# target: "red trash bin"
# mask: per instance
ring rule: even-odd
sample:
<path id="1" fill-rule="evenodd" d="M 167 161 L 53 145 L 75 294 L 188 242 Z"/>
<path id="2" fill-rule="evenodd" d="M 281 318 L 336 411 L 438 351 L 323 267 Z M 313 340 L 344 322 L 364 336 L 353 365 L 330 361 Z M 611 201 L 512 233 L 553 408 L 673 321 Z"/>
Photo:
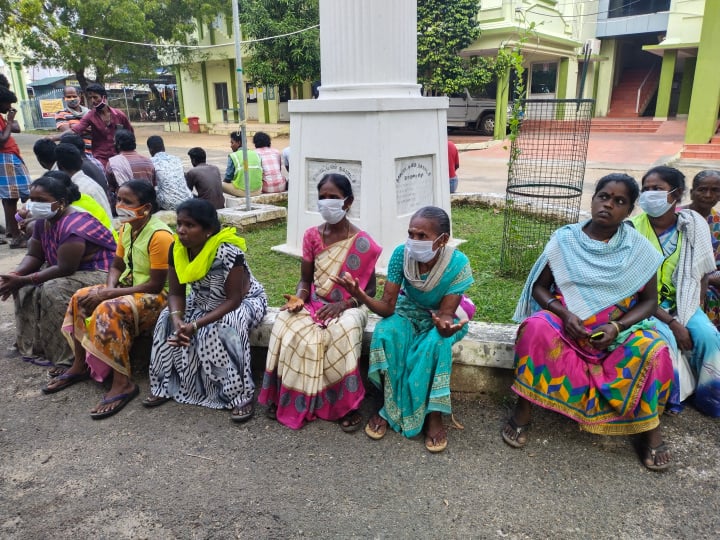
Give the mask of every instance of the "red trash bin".
<path id="1" fill-rule="evenodd" d="M 189 130 L 192 133 L 200 133 L 200 130 L 199 117 L 196 117 L 192 116 L 194 117 L 187 117 Z"/>

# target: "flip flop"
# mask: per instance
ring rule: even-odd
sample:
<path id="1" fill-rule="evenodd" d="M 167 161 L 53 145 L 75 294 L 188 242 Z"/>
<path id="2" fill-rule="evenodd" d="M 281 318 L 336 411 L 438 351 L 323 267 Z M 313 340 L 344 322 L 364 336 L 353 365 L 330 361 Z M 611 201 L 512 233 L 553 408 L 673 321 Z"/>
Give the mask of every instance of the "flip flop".
<path id="1" fill-rule="evenodd" d="M 108 398 L 104 396 L 100 404 L 101 405 L 105 405 L 116 402 L 119 404 L 108 411 L 100 412 L 90 413 L 91 418 L 97 420 L 109 417 L 115 414 L 125 407 L 130 401 L 139 395 L 140 389 L 138 385 L 135 385 L 133 391 Z"/>
<path id="2" fill-rule="evenodd" d="M 644 466 L 648 469 L 654 471 L 663 471 L 669 468 L 671 464 L 671 460 L 663 464 L 657 464 L 656 462 L 657 454 L 668 452 L 668 448 L 665 442 L 663 441 L 656 447 L 652 447 L 645 443 L 640 444 L 641 454 L 641 459 Z M 651 459 L 651 463 L 647 462 Z"/>
<path id="3" fill-rule="evenodd" d="M 353 433 L 359 430 L 362 426 L 362 416 L 357 410 L 353 410 L 348 413 L 341 418 L 338 422 L 343 432 L 348 433 Z M 347 420 L 348 424 L 344 425 Z"/>
<path id="4" fill-rule="evenodd" d="M 87 371 L 80 374 L 74 374 L 66 372 L 61 374 L 54 378 L 45 386 L 40 390 L 45 394 L 51 394 L 59 392 L 79 382 L 89 379 L 89 375 Z M 52 384 L 57 382 L 61 382 L 61 384 L 51 386 Z"/>
<path id="5" fill-rule="evenodd" d="M 522 444 L 518 440 L 520 435 L 530 430 L 531 425 L 529 421 L 526 425 L 518 425 L 514 419 L 514 417 L 510 417 L 507 422 L 501 433 L 505 443 L 514 448 L 523 448 L 527 443 L 527 438 Z M 513 438 L 505 433 L 505 427 L 509 426 L 514 432 Z"/>
<path id="6" fill-rule="evenodd" d="M 144 407 L 148 408 L 152 408 L 157 407 L 173 399 L 169 397 L 165 397 L 150 395 L 141 402 Z"/>
<path id="7" fill-rule="evenodd" d="M 277 420 L 277 410 L 278 408 L 276 404 L 272 404 L 267 407 L 266 412 L 266 417 L 272 420 Z"/>
<path id="8" fill-rule="evenodd" d="M 378 414 L 374 414 L 369 420 L 364 429 L 366 435 L 370 438 L 374 440 L 378 440 L 382 439 L 385 435 L 387 431 L 388 426 L 387 421 L 383 419 Z M 381 419 L 384 423 L 380 423 Z"/>
<path id="9" fill-rule="evenodd" d="M 53 362 L 49 361 L 42 357 L 38 356 L 21 356 L 22 360 L 25 362 L 30 363 L 37 366 L 44 367 L 48 367 L 53 366 Z"/>
<path id="10" fill-rule="evenodd" d="M 444 426 L 432 436 L 426 434 L 425 442 L 425 446 L 428 451 L 432 453 L 439 453 L 445 450 L 448 446 L 447 431 Z M 444 434 L 444 440 L 438 443 L 437 440 L 441 434 Z"/>
<path id="11" fill-rule="evenodd" d="M 233 408 L 231 415 L 231 421 L 238 423 L 243 423 L 249 420 L 253 417 L 255 409 L 255 405 L 254 401 L 247 404 L 241 406 L 237 406 Z M 248 409 L 244 413 L 243 409 Z"/>

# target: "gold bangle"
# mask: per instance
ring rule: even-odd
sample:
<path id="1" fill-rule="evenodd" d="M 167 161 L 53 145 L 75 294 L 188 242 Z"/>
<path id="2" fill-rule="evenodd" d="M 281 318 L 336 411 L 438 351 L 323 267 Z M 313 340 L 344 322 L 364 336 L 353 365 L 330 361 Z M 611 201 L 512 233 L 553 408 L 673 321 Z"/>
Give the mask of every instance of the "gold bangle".
<path id="1" fill-rule="evenodd" d="M 192 324 L 193 330 L 194 328 L 194 333 L 197 333 L 198 329 L 198 327 L 196 321 L 193 321 Z"/>
<path id="2" fill-rule="evenodd" d="M 353 297 L 350 297 L 349 300 L 350 302 L 354 302 L 354 306 L 355 308 L 359 308 L 359 303 L 357 299 Z"/>
<path id="3" fill-rule="evenodd" d="M 621 333 L 621 329 L 619 324 L 615 321 L 610 321 L 610 324 L 615 328 L 618 335 Z"/>
<path id="4" fill-rule="evenodd" d="M 181 310 L 177 310 L 170 312 L 170 316 L 173 316 L 177 314 L 184 315 L 184 312 Z"/>
<path id="5" fill-rule="evenodd" d="M 310 294 L 309 290 L 304 288 L 298 288 L 300 289 L 296 289 L 296 296 L 300 296 L 298 295 L 303 291 L 309 294 Z"/>

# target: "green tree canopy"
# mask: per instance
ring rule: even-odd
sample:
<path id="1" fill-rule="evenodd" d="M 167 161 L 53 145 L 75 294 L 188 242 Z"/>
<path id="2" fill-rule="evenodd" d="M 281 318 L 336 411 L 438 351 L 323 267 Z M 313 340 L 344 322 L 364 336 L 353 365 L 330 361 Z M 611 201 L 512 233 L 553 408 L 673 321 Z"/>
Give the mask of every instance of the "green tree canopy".
<path id="1" fill-rule="evenodd" d="M 474 42 L 481 35 L 477 17 L 479 6 L 479 0 L 417 0 L 418 24 L 418 63 L 417 67 L 418 79 L 426 94 L 449 94 L 461 92 L 465 88 L 474 89 L 483 88 L 494 79 L 493 71 L 488 60 L 482 57 L 465 58 L 459 57 L 459 52 Z"/>
<path id="2" fill-rule="evenodd" d="M 319 29 L 314 29 L 285 37 L 253 42 L 249 47 L 252 54 L 244 67 L 247 74 L 257 84 L 296 86 L 308 81 L 318 80 L 320 76 L 320 60 Z M 240 18 L 243 34 L 256 39 L 287 34 L 308 28 L 319 23 L 319 0 L 240 0 Z"/>
<path id="3" fill-rule="evenodd" d="M 111 74 L 124 73 L 128 79 L 146 77 L 159 65 L 158 50 L 145 46 L 133 45 L 123 42 L 154 43 L 187 42 L 187 37 L 195 29 L 197 18 L 204 16 L 210 17 L 227 8 L 222 0 L 20 0 L 11 3 L 11 9 L 3 14 L 5 21 L 11 23 L 30 53 L 27 63 L 56 67 L 73 73 L 82 86 L 86 86 L 89 75 L 98 82 L 104 82 Z M 96 36 L 118 41 L 92 39 L 86 36 Z"/>

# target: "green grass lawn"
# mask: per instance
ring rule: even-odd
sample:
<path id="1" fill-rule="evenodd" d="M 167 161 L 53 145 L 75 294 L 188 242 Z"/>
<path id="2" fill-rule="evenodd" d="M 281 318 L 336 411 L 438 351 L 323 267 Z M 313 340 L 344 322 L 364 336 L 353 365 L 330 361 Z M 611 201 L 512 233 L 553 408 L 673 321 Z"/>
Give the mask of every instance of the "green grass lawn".
<path id="1" fill-rule="evenodd" d="M 470 206 L 453 207 L 452 215 L 454 236 L 467 241 L 460 246 L 461 251 L 467 255 L 470 261 L 475 281 L 468 293 L 477 306 L 476 321 L 503 323 L 509 323 L 525 279 L 502 277 L 500 270 L 500 256 L 503 228 L 503 213 L 495 209 Z M 293 292 L 299 279 L 300 260 L 271 251 L 270 247 L 285 243 L 287 225 L 283 222 L 243 233 L 248 243 L 248 261 L 255 277 L 264 285 L 271 307 L 284 304 L 282 294 Z"/>

